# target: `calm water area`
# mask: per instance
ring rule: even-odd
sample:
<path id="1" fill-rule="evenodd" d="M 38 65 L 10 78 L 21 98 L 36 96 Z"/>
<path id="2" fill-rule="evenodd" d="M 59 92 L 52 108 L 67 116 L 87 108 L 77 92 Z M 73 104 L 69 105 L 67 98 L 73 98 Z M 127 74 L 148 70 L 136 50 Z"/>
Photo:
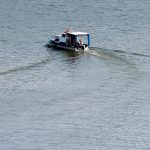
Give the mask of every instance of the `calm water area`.
<path id="1" fill-rule="evenodd" d="M 54 0 L 0 0 L 0 150 L 150 150 L 150 0 Z M 91 33 L 91 49 L 87 52 L 71 52 L 44 47 L 51 34 L 60 34 L 68 27 L 75 31 L 82 31 Z"/>

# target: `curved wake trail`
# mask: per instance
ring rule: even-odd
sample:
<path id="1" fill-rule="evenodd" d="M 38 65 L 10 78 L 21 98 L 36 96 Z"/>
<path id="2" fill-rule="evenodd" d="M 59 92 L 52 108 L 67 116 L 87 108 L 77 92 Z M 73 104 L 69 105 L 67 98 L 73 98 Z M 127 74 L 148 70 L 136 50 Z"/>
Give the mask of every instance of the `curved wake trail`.
<path id="1" fill-rule="evenodd" d="M 104 49 L 101 48 L 91 47 L 89 51 L 86 52 L 91 55 L 92 55 L 101 59 L 102 60 L 115 64 L 123 66 L 128 66 L 128 67 L 130 66 L 132 68 L 136 68 L 136 66 L 133 62 L 128 59 L 128 57 L 123 57 L 123 56 L 118 54 L 116 51 Z"/>
<path id="2" fill-rule="evenodd" d="M 17 68 L 10 69 L 2 72 L 0 72 L 0 75 L 4 75 L 9 74 L 23 70 L 27 70 L 32 68 L 37 67 L 40 65 L 42 65 L 47 63 L 51 60 L 48 58 L 47 59 L 34 63 L 29 64 L 29 65 L 17 67 Z"/>
<path id="3" fill-rule="evenodd" d="M 135 65 L 130 63 L 132 62 L 130 62 L 125 58 L 119 55 L 117 55 L 117 53 L 119 54 L 123 54 L 135 56 L 150 57 L 150 55 L 143 54 L 131 52 L 127 52 L 120 50 L 109 50 L 101 48 L 95 47 L 91 47 L 89 51 L 87 51 L 88 54 L 93 55 L 100 58 L 104 60 L 108 60 L 112 62 L 117 62 L 122 63 L 120 62 L 130 65 L 134 66 L 132 65 Z M 47 63 L 51 60 L 48 58 L 43 60 L 42 60 L 38 62 L 32 63 L 25 66 L 22 66 L 15 68 L 0 72 L 0 75 L 4 75 L 9 74 L 23 70 L 27 70 L 32 68 L 37 67 L 40 65 L 42 65 Z"/>
<path id="4" fill-rule="evenodd" d="M 112 52 L 117 53 L 118 53 L 130 55 L 136 56 L 149 57 L 150 57 L 150 55 L 143 54 L 134 52 L 132 52 L 126 51 L 128 52 L 121 50 L 110 50 L 96 47 L 91 47 L 91 50 L 99 50 L 104 52 L 104 51 L 108 53 L 114 53 Z"/>
<path id="5" fill-rule="evenodd" d="M 114 54 L 114 51 L 101 48 L 91 47 L 91 49 L 87 52 L 90 54 L 94 55 L 103 59 L 113 60 L 111 59 L 118 60 L 127 61 L 127 60 L 119 55 L 118 56 L 115 52 Z"/>
<path id="6" fill-rule="evenodd" d="M 143 54 L 139 53 L 131 52 L 127 52 L 120 50 L 113 50 L 113 52 L 122 53 L 130 55 L 137 56 L 150 57 L 150 55 Z"/>

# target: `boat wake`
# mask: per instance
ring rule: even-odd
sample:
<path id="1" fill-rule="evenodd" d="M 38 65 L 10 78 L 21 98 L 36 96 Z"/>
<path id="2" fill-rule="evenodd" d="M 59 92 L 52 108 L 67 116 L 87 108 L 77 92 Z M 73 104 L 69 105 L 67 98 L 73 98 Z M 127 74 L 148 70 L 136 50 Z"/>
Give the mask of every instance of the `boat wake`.
<path id="1" fill-rule="evenodd" d="M 0 72 L 0 75 L 5 75 L 20 71 L 25 70 L 26 70 L 37 67 L 41 65 L 43 65 L 49 62 L 51 60 L 48 58 L 46 59 L 45 59 L 35 63 L 31 63 L 25 66 L 22 66 L 15 68 Z"/>
<path id="2" fill-rule="evenodd" d="M 150 55 L 143 54 L 139 53 L 132 52 L 128 52 L 121 50 L 110 50 L 96 47 L 91 47 L 90 50 L 94 50 L 106 53 L 109 54 L 107 53 L 113 54 L 111 53 L 116 54 L 114 53 L 118 54 L 116 53 L 121 54 L 128 55 L 132 56 L 130 55 L 135 56 L 139 56 L 146 57 L 150 57 Z"/>
<path id="3" fill-rule="evenodd" d="M 150 55 L 143 54 L 139 53 L 131 52 L 127 52 L 120 50 L 113 50 L 113 52 L 125 54 L 130 55 L 137 56 L 150 57 Z"/>
<path id="4" fill-rule="evenodd" d="M 87 54 L 95 56 L 101 59 L 111 63 L 115 63 L 116 65 L 116 63 L 120 65 L 122 64 L 122 65 L 124 64 L 129 65 L 133 67 L 135 67 L 136 66 L 127 59 L 127 55 L 128 57 L 129 55 L 131 56 L 135 56 L 150 57 L 150 55 L 148 55 L 137 53 L 131 52 L 127 52 L 120 50 L 109 50 L 101 48 L 93 47 L 91 47 L 90 50 L 86 51 Z M 43 65 L 49 62 L 50 60 L 50 58 L 49 58 L 42 60 L 38 62 L 28 64 L 24 66 L 17 67 L 12 69 L 6 70 L 0 72 L 0 75 L 4 75 L 14 73 L 19 71 L 26 70 Z M 71 50 L 70 53 L 67 53 L 68 58 L 69 57 L 79 57 L 80 54 L 83 54 L 83 51 L 82 53 L 76 52 L 71 53 Z M 126 57 L 122 57 L 125 56 L 126 56 Z"/>
<path id="5" fill-rule="evenodd" d="M 125 60 L 125 58 L 123 57 L 120 56 L 122 55 L 117 55 L 117 53 L 111 50 L 109 50 L 101 48 L 91 47 L 89 51 L 86 52 L 92 55 L 96 56 L 100 58 L 104 59 L 108 60 L 106 59 L 110 60 L 114 59 L 119 60 Z"/>
<path id="6" fill-rule="evenodd" d="M 87 51 L 87 53 L 96 57 L 100 58 L 100 59 L 105 61 L 111 64 L 115 64 L 119 66 L 121 65 L 122 66 L 130 66 L 132 68 L 136 68 L 136 65 L 129 59 L 127 54 L 123 52 L 124 51 L 121 52 L 110 50 L 105 49 L 101 48 L 91 47 L 89 51 Z M 123 53 L 125 54 L 123 55 L 122 53 Z"/>

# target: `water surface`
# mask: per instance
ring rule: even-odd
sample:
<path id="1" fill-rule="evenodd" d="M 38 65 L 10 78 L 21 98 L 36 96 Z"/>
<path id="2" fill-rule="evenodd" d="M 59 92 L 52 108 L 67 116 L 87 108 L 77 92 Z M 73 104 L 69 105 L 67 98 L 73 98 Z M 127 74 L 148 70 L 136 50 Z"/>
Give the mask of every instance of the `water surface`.
<path id="1" fill-rule="evenodd" d="M 31 1 L 15 0 L 0 0 L 0 149 L 11 150 L 46 150 L 51 149 L 60 150 L 100 150 L 142 150 L 150 149 L 150 104 L 149 100 L 150 82 L 150 4 L 150 0 L 125 0 L 127 1 L 113 0 L 108 1 L 100 0 L 86 1 L 78 0 L 74 1 L 70 0 L 65 1 L 51 0 L 42 1 L 38 0 Z M 51 49 L 44 46 L 46 43 L 50 34 L 59 34 L 68 26 L 75 30 L 85 31 L 91 33 L 91 51 L 83 53 L 70 52 Z"/>

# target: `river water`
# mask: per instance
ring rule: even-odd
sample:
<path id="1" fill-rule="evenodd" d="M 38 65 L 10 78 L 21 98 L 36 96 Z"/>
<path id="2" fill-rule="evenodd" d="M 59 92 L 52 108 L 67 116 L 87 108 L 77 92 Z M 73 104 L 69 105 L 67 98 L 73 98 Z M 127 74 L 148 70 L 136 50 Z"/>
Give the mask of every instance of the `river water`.
<path id="1" fill-rule="evenodd" d="M 91 1 L 75 0 L 42 0 L 0 0 L 0 150 L 146 150 L 150 149 L 150 8 L 150 0 L 95 0 Z M 89 52 L 82 53 L 55 50 L 44 46 L 51 34 L 58 34 L 65 30 L 68 26 L 72 29 L 91 33 L 91 48 Z"/>

